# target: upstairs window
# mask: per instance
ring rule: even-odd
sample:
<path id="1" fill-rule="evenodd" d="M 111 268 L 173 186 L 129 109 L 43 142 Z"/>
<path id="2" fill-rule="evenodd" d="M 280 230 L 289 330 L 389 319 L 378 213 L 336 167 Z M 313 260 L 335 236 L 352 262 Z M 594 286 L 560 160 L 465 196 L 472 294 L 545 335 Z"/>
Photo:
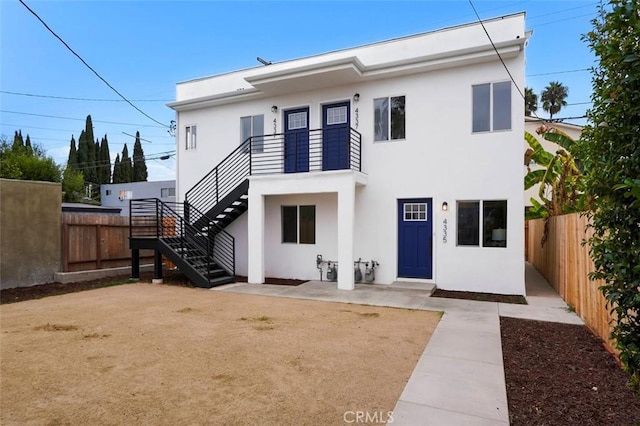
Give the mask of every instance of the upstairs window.
<path id="1" fill-rule="evenodd" d="M 252 137 L 251 144 L 253 153 L 259 152 L 263 152 L 264 148 L 264 115 L 258 115 L 254 116 L 241 117 L 241 137 L 240 144 L 246 144 L 243 148 L 243 152 L 246 153 L 249 151 L 249 142 L 246 140 Z"/>
<path id="2" fill-rule="evenodd" d="M 472 86 L 473 108 L 473 115 L 472 132 L 477 133 L 511 129 L 511 82 L 490 83 Z"/>
<path id="3" fill-rule="evenodd" d="M 196 148 L 197 134 L 197 126 L 193 125 L 191 126 L 186 126 L 185 129 L 185 150 L 195 150 Z"/>
<path id="4" fill-rule="evenodd" d="M 405 96 L 400 96 L 396 97 L 391 97 L 374 99 L 374 141 L 385 141 L 390 140 L 405 139 Z"/>

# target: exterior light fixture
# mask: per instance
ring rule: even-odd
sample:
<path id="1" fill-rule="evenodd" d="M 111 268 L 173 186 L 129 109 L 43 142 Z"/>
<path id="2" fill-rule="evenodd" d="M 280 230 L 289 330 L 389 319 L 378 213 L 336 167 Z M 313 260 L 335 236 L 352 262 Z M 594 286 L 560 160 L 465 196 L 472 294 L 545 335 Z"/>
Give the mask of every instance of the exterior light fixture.
<path id="1" fill-rule="evenodd" d="M 275 105 L 274 104 L 271 108 L 271 110 L 274 114 L 275 113 L 278 111 L 278 107 Z"/>
<path id="2" fill-rule="evenodd" d="M 354 102 L 358 102 L 360 98 L 360 94 L 359 93 L 355 93 L 353 97 Z"/>
<path id="3" fill-rule="evenodd" d="M 446 201 L 442 203 L 442 211 L 448 211 L 448 204 Z"/>

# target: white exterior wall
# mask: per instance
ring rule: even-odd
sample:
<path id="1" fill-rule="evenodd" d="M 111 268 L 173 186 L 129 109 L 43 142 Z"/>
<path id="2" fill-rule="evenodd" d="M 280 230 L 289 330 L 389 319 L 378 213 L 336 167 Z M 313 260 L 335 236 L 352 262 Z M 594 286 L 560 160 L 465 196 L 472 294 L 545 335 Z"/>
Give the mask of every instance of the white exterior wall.
<path id="1" fill-rule="evenodd" d="M 183 200 L 184 193 L 240 143 L 240 116 L 264 114 L 266 134 L 275 132 L 282 132 L 283 111 L 290 108 L 310 106 L 310 129 L 321 128 L 322 104 L 351 100 L 351 126 L 362 133 L 362 172 L 367 175 L 367 184 L 355 187 L 355 212 L 353 257 L 378 261 L 380 265 L 376 272 L 376 283 L 388 284 L 398 279 L 397 242 L 397 200 L 404 198 L 433 198 L 433 282 L 444 289 L 512 294 L 524 294 L 524 230 L 522 178 L 523 101 L 515 87 L 511 87 L 512 109 L 512 130 L 472 134 L 472 85 L 510 80 L 502 64 L 495 57 L 490 61 L 419 73 L 345 84 L 311 91 L 277 95 L 194 109 L 179 110 L 178 197 Z M 264 196 L 264 273 L 268 276 L 286 278 L 319 279 L 314 258 L 321 253 L 325 259 L 336 260 L 339 250 L 337 229 L 338 193 L 315 194 L 269 195 Z M 460 247 L 456 245 L 456 200 L 508 200 L 507 248 Z M 402 95 L 406 96 L 406 140 L 373 142 L 374 98 Z M 280 205 L 316 204 L 316 245 L 281 244 Z M 247 214 L 243 216 L 227 229 L 236 237 L 237 274 L 248 274 Z M 514 78 L 523 91 L 524 71 L 524 53 L 504 60 Z M 197 151 L 184 151 L 184 125 L 198 125 Z M 200 80 L 179 86 L 179 102 L 197 94 L 191 90 L 206 87 L 214 82 Z M 524 24 L 521 15 L 505 21 L 505 33 L 510 31 L 509 37 L 524 37 Z M 388 45 L 383 43 L 384 49 L 367 51 L 369 62 L 382 61 L 389 52 Z M 238 83 L 236 74 L 214 78 L 216 86 L 227 77 L 230 84 Z M 443 243 L 443 221 L 448 220 L 448 240 Z M 454 30 L 444 32 L 450 39 L 460 41 Z M 444 213 L 440 207 L 445 200 L 450 210 Z M 284 180 L 299 179 L 301 176 L 283 175 Z M 356 50 L 347 52 L 365 61 Z M 355 93 L 361 94 L 356 104 L 352 98 Z M 277 113 L 271 113 L 272 104 L 278 107 Z M 198 98 L 207 95 L 198 91 Z"/>

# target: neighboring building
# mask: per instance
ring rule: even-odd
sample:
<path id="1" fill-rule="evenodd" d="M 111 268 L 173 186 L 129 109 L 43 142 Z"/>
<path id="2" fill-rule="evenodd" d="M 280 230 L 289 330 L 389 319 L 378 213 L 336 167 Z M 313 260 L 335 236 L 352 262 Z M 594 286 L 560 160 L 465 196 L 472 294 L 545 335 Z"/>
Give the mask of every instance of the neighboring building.
<path id="1" fill-rule="evenodd" d="M 235 264 L 225 270 L 248 276 L 249 283 L 263 283 L 266 277 L 319 279 L 316 257 L 339 262 L 338 289 L 354 289 L 354 260 L 378 261 L 375 283 L 388 284 L 397 281 L 433 282 L 442 289 L 524 295 L 524 228 L 522 178 L 522 137 L 524 130 L 524 105 L 519 90 L 524 90 L 524 48 L 529 36 L 524 27 L 524 12 L 483 21 L 492 43 L 479 22 L 339 51 L 178 83 L 176 101 L 168 105 L 177 111 L 178 146 L 177 155 L 177 200 L 187 200 L 191 212 L 203 211 L 234 237 Z M 205 236 L 206 220 L 187 218 L 198 230 L 195 239 Z M 134 249 L 152 246 L 142 240 Z M 321 263 L 325 279 L 328 264 Z"/>
<path id="2" fill-rule="evenodd" d="M 173 203 L 176 199 L 175 195 L 176 185 L 176 180 L 161 181 L 137 182 L 113 184 L 104 184 L 100 186 L 101 198 L 101 205 L 105 207 L 115 207 L 121 209 L 121 216 L 129 216 L 129 199 L 157 198 L 164 202 Z"/>
<path id="3" fill-rule="evenodd" d="M 577 140 L 581 137 L 582 126 L 567 123 L 555 122 L 551 123 L 537 118 L 527 116 L 525 119 L 525 130 L 536 137 L 546 151 L 554 154 L 561 147 L 554 143 L 546 140 L 536 131 L 542 126 L 555 128 L 570 136 L 573 140 Z M 525 209 L 532 206 L 531 197 L 540 202 L 539 193 L 539 184 L 526 190 L 525 189 L 524 202 Z M 533 163 L 529 166 L 532 171 L 541 168 L 541 167 Z M 524 148 L 523 155 L 530 147 L 527 142 L 523 139 L 524 143 Z M 526 165 L 524 168 L 524 176 L 528 173 Z"/>

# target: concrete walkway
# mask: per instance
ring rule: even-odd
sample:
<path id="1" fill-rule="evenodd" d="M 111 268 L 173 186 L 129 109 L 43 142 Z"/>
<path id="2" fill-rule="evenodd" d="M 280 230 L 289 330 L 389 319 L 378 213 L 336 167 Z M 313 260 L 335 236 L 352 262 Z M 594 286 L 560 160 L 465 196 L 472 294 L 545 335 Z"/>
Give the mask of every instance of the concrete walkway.
<path id="1" fill-rule="evenodd" d="M 430 298 L 430 291 L 365 284 L 356 285 L 356 291 L 338 290 L 334 283 L 313 281 L 294 287 L 270 285 L 233 284 L 217 288 L 222 291 L 338 302 L 428 310 L 445 312 L 442 319 L 431 337 L 393 411 L 393 425 L 509 425 L 507 398 L 503 365 L 499 316 L 576 324 L 583 324 L 579 317 L 570 311 L 565 303 L 533 267 L 526 264 L 526 284 L 528 305 L 520 305 L 438 298 Z"/>

